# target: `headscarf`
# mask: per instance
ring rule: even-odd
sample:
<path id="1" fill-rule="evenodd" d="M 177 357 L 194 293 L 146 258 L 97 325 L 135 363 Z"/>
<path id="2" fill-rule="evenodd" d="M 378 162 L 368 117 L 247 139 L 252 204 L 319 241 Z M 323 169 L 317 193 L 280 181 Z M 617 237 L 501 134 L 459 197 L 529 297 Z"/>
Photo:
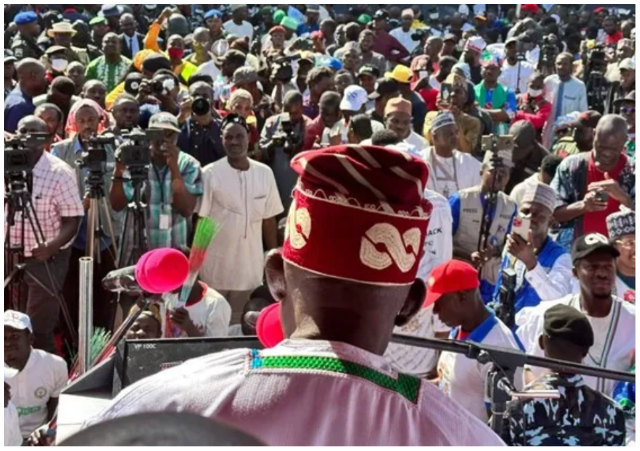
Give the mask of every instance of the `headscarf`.
<path id="1" fill-rule="evenodd" d="M 72 106 L 70 111 L 68 117 L 65 129 L 66 136 L 69 138 L 73 138 L 78 132 L 76 121 L 76 114 L 81 108 L 90 107 L 96 111 L 101 119 L 99 120 L 97 132 L 99 134 L 103 132 L 109 125 L 109 121 L 108 116 L 104 109 L 96 102 L 90 99 L 81 99 Z"/>

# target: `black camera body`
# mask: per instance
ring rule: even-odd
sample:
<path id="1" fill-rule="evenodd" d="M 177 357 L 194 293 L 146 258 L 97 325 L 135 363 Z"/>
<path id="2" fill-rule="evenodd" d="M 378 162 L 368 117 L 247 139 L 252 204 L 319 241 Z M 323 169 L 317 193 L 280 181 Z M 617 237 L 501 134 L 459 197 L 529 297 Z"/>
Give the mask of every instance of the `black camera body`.
<path id="1" fill-rule="evenodd" d="M 586 61 L 582 61 L 585 68 L 584 77 L 587 90 L 587 100 L 589 109 L 604 113 L 606 96 L 609 87 L 609 83 L 605 76 L 607 66 L 605 48 L 601 45 L 596 45 L 586 54 Z"/>
<path id="2" fill-rule="evenodd" d="M 192 103 L 192 111 L 195 115 L 200 116 L 204 116 L 208 114 L 211 110 L 211 104 L 209 100 L 205 97 L 201 96 L 196 96 Z"/>
<path id="3" fill-rule="evenodd" d="M 411 39 L 414 41 L 421 41 L 426 38 L 430 35 L 429 30 L 422 28 L 418 29 L 416 29 L 411 35 Z"/>
<path id="4" fill-rule="evenodd" d="M 20 174 L 31 173 L 34 168 L 30 159 L 31 150 L 28 148 L 31 146 L 45 144 L 50 140 L 50 135 L 45 132 L 39 132 L 37 133 L 31 133 L 24 136 L 15 136 L 4 141 L 5 148 L 4 155 L 4 170 L 6 175 L 16 175 Z"/>
<path id="5" fill-rule="evenodd" d="M 289 156 L 293 156 L 296 150 L 300 145 L 301 140 L 295 132 L 290 117 L 288 113 L 283 113 L 280 123 L 279 132 L 272 138 L 271 153 L 277 149 L 282 149 L 285 154 Z"/>
<path id="6" fill-rule="evenodd" d="M 111 134 L 107 134 L 99 136 L 90 137 L 87 143 L 87 150 L 82 153 L 81 156 L 80 163 L 81 167 L 88 169 L 90 173 L 94 173 L 103 172 L 105 163 L 107 162 L 107 154 L 104 147 L 107 145 L 115 145 L 115 136 Z"/>
<path id="7" fill-rule="evenodd" d="M 135 129 L 128 133 L 124 133 L 122 137 L 125 141 L 119 148 L 118 160 L 131 171 L 147 167 L 151 164 L 151 152 L 149 142 L 153 140 L 160 141 L 164 138 L 164 134 L 162 130 L 147 130 L 146 132 L 139 129 Z"/>

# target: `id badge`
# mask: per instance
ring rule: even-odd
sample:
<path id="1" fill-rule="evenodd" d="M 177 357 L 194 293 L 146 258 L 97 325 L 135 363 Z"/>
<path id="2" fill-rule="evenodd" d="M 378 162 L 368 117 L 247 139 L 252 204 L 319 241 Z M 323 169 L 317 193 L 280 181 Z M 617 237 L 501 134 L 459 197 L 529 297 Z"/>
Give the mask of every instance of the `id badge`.
<path id="1" fill-rule="evenodd" d="M 169 230 L 171 227 L 171 215 L 165 214 L 160 214 L 160 225 L 159 223 L 160 230 Z"/>

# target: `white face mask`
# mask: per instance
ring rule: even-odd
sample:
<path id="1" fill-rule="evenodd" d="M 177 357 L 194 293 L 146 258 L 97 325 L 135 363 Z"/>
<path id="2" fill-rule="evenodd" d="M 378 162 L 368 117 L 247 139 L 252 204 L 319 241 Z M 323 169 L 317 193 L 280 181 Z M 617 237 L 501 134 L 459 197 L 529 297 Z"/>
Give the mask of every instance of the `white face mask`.
<path id="1" fill-rule="evenodd" d="M 68 61 L 64 59 L 60 59 L 59 58 L 51 60 L 51 67 L 54 71 L 58 72 L 62 72 L 66 69 L 68 65 Z"/>
<path id="2" fill-rule="evenodd" d="M 534 90 L 530 88 L 529 87 L 528 92 L 529 96 L 534 97 L 538 97 L 542 95 L 543 94 L 543 90 L 542 89 L 538 90 Z"/>

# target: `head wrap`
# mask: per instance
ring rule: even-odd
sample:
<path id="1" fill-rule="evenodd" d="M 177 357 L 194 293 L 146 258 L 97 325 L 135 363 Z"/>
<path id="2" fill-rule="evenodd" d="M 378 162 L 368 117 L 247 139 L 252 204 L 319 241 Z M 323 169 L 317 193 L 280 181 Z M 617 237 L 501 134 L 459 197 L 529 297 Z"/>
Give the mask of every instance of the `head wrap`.
<path id="1" fill-rule="evenodd" d="M 67 137 L 72 138 L 78 133 L 76 118 L 76 114 L 81 108 L 90 107 L 95 110 L 100 118 L 98 125 L 97 134 L 102 133 L 109 125 L 109 120 L 106 112 L 98 103 L 90 99 L 81 99 L 73 104 L 70 110 L 65 129 Z"/>
<path id="2" fill-rule="evenodd" d="M 379 147 L 361 146 L 340 146 L 297 154 L 290 165 L 300 176 L 293 194 L 293 200 L 288 217 L 282 254 L 285 261 L 292 265 L 323 276 L 362 283 L 378 285 L 408 285 L 414 282 L 421 257 L 432 205 L 423 197 L 429 171 L 425 163 L 407 154 Z M 336 216 L 343 219 L 335 222 Z"/>
<path id="3" fill-rule="evenodd" d="M 456 125 L 455 118 L 451 112 L 447 111 L 441 111 L 435 118 L 432 122 L 431 127 L 431 132 L 434 133 L 439 129 L 443 127 L 452 125 Z"/>
<path id="4" fill-rule="evenodd" d="M 609 215 L 606 220 L 608 233 L 610 240 L 613 241 L 624 235 L 635 235 L 635 212 L 623 206 L 622 206 L 620 211 Z"/>
<path id="5" fill-rule="evenodd" d="M 554 189 L 548 185 L 537 182 L 539 183 L 529 184 L 526 189 L 522 199 L 520 205 L 527 203 L 537 203 L 544 206 L 552 212 L 554 212 L 557 204 L 557 195 Z"/>

